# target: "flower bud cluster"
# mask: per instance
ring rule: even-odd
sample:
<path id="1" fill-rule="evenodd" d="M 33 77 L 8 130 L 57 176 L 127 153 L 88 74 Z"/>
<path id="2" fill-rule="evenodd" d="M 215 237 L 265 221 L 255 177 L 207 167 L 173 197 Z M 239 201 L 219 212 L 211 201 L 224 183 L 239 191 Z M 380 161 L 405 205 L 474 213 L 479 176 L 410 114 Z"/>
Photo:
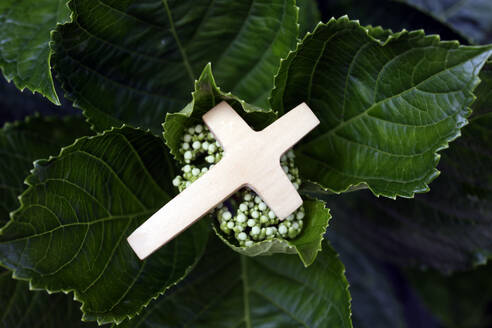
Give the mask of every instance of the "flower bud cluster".
<path id="1" fill-rule="evenodd" d="M 250 247 L 256 242 L 276 238 L 293 239 L 302 231 L 305 212 L 302 206 L 292 214 L 284 220 L 280 221 L 272 210 L 252 190 L 244 189 L 235 194 L 227 201 L 217 207 L 214 213 L 218 221 L 221 231 L 235 239 L 241 247 Z M 206 126 L 199 124 L 186 130 L 181 141 L 180 151 L 186 164 L 181 168 L 182 174 L 173 178 L 173 184 L 181 191 L 209 170 L 214 165 L 219 162 L 223 155 L 223 149 Z M 294 163 L 294 154 L 291 149 L 280 160 L 281 166 L 297 190 L 300 184 L 299 172 Z"/>

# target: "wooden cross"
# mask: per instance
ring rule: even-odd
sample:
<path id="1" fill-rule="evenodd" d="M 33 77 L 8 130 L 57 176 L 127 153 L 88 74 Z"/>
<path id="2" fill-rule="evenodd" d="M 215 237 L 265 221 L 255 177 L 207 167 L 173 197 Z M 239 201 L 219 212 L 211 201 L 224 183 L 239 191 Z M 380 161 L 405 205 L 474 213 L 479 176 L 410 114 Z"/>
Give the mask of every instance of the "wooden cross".
<path id="1" fill-rule="evenodd" d="M 140 259 L 145 258 L 176 236 L 241 188 L 247 186 L 257 193 L 270 208 L 280 219 L 284 219 L 302 205 L 302 199 L 281 167 L 279 158 L 303 137 L 319 124 L 319 120 L 304 102 L 261 131 L 254 131 L 248 125 L 226 102 L 221 102 L 203 116 L 204 122 L 224 149 L 224 156 L 218 163 L 169 202 L 133 232 L 127 239 L 130 245 Z"/>

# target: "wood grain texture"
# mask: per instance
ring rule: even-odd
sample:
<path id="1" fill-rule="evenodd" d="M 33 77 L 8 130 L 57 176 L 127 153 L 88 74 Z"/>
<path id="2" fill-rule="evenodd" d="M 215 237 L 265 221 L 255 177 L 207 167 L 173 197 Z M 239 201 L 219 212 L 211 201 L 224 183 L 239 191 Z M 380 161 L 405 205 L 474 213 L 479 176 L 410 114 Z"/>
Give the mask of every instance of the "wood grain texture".
<path id="1" fill-rule="evenodd" d="M 204 175 L 198 179 L 158 211 L 128 237 L 128 242 L 139 258 L 143 259 L 172 239 L 237 191 L 246 186 L 255 191 L 280 219 L 285 218 L 302 205 L 302 199 L 280 166 L 280 157 L 303 137 L 318 125 L 319 121 L 307 105 L 303 103 L 294 108 L 262 131 L 254 131 L 247 124 L 226 102 L 221 102 L 202 117 L 204 121 L 224 149 L 224 157 Z"/>

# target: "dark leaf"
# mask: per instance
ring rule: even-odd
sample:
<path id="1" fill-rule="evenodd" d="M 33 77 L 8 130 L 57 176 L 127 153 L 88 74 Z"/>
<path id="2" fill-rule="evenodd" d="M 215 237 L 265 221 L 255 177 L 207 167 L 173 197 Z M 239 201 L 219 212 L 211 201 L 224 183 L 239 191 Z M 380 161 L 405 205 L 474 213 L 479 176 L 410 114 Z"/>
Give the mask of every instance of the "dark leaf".
<path id="1" fill-rule="evenodd" d="M 441 42 L 437 36 L 427 36 L 421 31 L 392 34 L 379 28 L 364 28 L 356 22 L 344 17 L 318 26 L 313 34 L 308 34 L 299 46 L 282 63 L 271 98 L 272 107 L 281 113 L 304 101 L 313 109 L 322 123 L 296 148 L 297 162 L 304 178 L 313 181 L 334 192 L 343 192 L 354 186 L 367 185 L 375 195 L 413 197 L 414 193 L 428 191 L 428 185 L 438 174 L 436 168 L 439 158 L 438 152 L 459 135 L 461 127 L 467 123 L 468 107 L 474 99 L 472 92 L 479 82 L 478 73 L 492 52 L 492 46 L 461 46 L 456 42 Z"/>
<path id="2" fill-rule="evenodd" d="M 139 260 L 126 241 L 127 236 L 176 194 L 171 183 L 175 168 L 161 139 L 140 130 L 124 127 L 109 131 L 97 136 L 78 139 L 74 144 L 63 149 L 60 155 L 47 161 L 37 161 L 33 173 L 27 180 L 29 188 L 20 198 L 21 206 L 12 216 L 11 220 L 0 231 L 0 262 L 13 271 L 15 278 L 29 280 L 32 287 L 53 292 L 74 292 L 74 298 L 81 302 L 85 320 L 96 320 L 100 323 L 117 322 L 132 317 L 154 298 L 163 293 L 187 274 L 202 255 L 208 237 L 209 223 L 203 219 L 144 261 Z"/>

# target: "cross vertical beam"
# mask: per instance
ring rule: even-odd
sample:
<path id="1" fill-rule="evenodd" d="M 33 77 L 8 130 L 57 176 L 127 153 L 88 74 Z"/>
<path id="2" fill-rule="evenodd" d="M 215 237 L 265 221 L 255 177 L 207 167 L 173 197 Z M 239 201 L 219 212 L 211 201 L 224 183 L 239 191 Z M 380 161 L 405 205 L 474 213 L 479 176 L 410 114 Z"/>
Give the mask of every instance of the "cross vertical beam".
<path id="1" fill-rule="evenodd" d="M 319 121 L 305 103 L 300 104 L 262 131 L 254 131 L 247 124 L 226 102 L 221 102 L 202 117 L 204 121 L 224 149 L 224 156 L 217 164 L 164 206 L 132 233 L 128 238 L 128 242 L 140 259 L 145 258 L 183 231 L 242 187 L 248 186 L 255 191 L 280 219 L 285 218 L 302 205 L 302 199 L 280 166 L 280 157 L 304 136 L 318 125 Z"/>

